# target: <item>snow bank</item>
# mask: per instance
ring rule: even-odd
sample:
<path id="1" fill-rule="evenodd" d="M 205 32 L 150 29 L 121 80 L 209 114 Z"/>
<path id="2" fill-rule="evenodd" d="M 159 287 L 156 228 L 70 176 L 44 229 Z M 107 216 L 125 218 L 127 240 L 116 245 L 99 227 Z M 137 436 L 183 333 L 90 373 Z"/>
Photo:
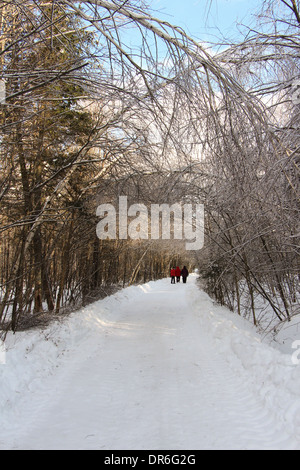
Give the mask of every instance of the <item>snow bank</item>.
<path id="1" fill-rule="evenodd" d="M 5 361 L 0 362 L 0 414 L 3 425 L 14 416 L 19 414 L 22 409 L 28 405 L 28 392 L 47 390 L 47 378 L 57 374 L 59 383 L 59 367 L 66 362 L 66 356 L 70 367 L 74 366 L 72 362 L 74 355 L 77 359 L 78 347 L 82 360 L 93 352 L 93 348 L 97 348 L 97 341 L 94 333 L 98 329 L 103 330 L 116 321 L 122 314 L 120 307 L 121 302 L 127 299 L 137 300 L 150 290 L 154 282 L 143 285 L 129 287 L 112 296 L 94 303 L 73 313 L 64 319 L 61 318 L 43 330 L 34 330 L 8 334 L 4 345 L 5 351 Z"/>
<path id="2" fill-rule="evenodd" d="M 225 308 L 214 304 L 206 293 L 199 291 L 193 291 L 190 301 L 193 308 L 198 311 L 202 326 L 215 341 L 216 348 L 223 357 L 227 358 L 230 366 L 238 375 L 243 371 L 249 387 L 255 390 L 256 394 L 262 398 L 267 408 L 276 413 L 279 421 L 283 421 L 291 430 L 291 434 L 300 443 L 300 359 L 300 341 L 295 343 L 296 339 L 300 340 L 299 321 L 296 316 L 291 323 L 285 325 L 281 332 L 281 338 L 277 337 L 277 343 L 265 343 L 263 337 L 251 323 Z M 285 338 L 285 353 L 278 349 L 278 340 Z M 298 351 L 292 350 L 292 345 L 298 345 Z M 287 333 L 289 329 L 289 341 L 287 341 Z"/>

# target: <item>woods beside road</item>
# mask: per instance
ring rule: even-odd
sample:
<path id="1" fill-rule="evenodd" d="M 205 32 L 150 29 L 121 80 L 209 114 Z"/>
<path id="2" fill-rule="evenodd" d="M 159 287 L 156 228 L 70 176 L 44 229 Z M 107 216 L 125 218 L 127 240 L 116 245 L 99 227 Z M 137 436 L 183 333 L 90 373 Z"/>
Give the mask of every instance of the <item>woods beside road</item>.
<path id="1" fill-rule="evenodd" d="M 280 325 L 299 312 L 299 76 L 299 1 L 262 1 L 255 28 L 244 25 L 237 40 L 216 39 L 215 44 L 206 44 L 163 19 L 143 2 L 102 0 L 76 3 L 65 0 L 45 2 L 6 0 L 0 5 L 0 169 L 0 324 L 3 334 L 31 327 L 43 319 L 71 311 L 127 285 L 166 277 L 172 264 L 200 269 L 204 289 L 220 303 L 259 324 L 267 305 Z M 129 206 L 140 203 L 149 208 L 152 204 L 201 204 L 205 210 L 205 248 L 187 253 L 184 242 L 177 240 L 127 239 L 99 240 L 96 233 L 98 205 L 116 204 L 120 197 L 127 197 Z M 134 30 L 136 50 L 129 44 Z"/>

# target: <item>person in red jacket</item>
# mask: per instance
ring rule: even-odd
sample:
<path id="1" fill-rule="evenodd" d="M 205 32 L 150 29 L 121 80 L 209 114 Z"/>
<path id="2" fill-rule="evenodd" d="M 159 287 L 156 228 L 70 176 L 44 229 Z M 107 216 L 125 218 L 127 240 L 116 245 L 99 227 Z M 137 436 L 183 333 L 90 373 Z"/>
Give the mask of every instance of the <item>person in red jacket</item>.
<path id="1" fill-rule="evenodd" d="M 177 283 L 180 282 L 181 271 L 179 267 L 176 267 L 175 273 L 177 281 Z"/>
<path id="2" fill-rule="evenodd" d="M 171 268 L 171 274 L 170 272 L 171 276 L 171 284 L 175 284 L 175 273 L 176 275 L 175 270 L 175 268 Z"/>

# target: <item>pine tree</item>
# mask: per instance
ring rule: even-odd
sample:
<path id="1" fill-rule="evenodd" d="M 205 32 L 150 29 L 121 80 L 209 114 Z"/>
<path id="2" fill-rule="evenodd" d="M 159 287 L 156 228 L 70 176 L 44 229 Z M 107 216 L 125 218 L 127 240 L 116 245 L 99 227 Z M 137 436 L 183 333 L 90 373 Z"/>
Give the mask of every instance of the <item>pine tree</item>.
<path id="1" fill-rule="evenodd" d="M 75 16 L 65 16 L 59 8 L 41 4 L 35 8 L 28 8 L 26 12 L 12 8 L 6 18 L 5 28 L 6 38 L 2 48 L 6 50 L 3 63 L 7 79 L 7 103 L 2 110 L 2 148 L 1 163 L 13 186 L 8 199 L 3 200 L 5 209 L 2 213 L 2 222 L 18 227 L 9 233 L 11 249 L 6 265 L 7 269 L 10 273 L 6 283 L 6 292 L 4 302 L 13 297 L 12 322 L 14 329 L 19 315 L 33 302 L 33 311 L 39 313 L 43 311 L 43 301 L 45 300 L 49 311 L 54 311 L 54 297 L 50 277 L 50 264 L 46 254 L 51 238 L 50 234 L 59 216 L 62 204 L 72 204 L 66 201 L 66 196 L 60 201 L 61 193 L 54 198 L 48 213 L 43 214 L 46 201 L 72 165 L 80 151 L 93 133 L 94 125 L 90 113 L 81 110 L 77 103 L 85 93 L 81 84 L 83 80 L 79 73 L 75 79 L 68 74 L 69 70 L 80 70 L 85 63 L 82 58 L 83 47 L 88 48 L 90 43 L 89 35 L 80 32 L 80 26 Z M 42 217 L 43 223 L 36 223 Z M 42 30 L 38 27 L 44 23 Z"/>

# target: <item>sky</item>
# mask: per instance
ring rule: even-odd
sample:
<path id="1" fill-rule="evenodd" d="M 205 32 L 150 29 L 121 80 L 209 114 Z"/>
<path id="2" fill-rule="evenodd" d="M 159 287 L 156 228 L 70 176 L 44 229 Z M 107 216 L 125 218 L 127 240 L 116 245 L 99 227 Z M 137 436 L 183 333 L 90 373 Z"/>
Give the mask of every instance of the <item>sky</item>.
<path id="1" fill-rule="evenodd" d="M 190 35 L 203 41 L 215 40 L 217 35 L 219 37 L 222 35 L 226 37 L 230 37 L 234 35 L 234 24 L 237 22 L 245 24 L 250 24 L 251 20 L 253 21 L 253 13 L 262 7 L 263 0 L 166 0 L 151 0 L 151 7 L 159 12 L 157 15 L 161 19 L 165 19 L 176 26 L 180 26 Z"/>

